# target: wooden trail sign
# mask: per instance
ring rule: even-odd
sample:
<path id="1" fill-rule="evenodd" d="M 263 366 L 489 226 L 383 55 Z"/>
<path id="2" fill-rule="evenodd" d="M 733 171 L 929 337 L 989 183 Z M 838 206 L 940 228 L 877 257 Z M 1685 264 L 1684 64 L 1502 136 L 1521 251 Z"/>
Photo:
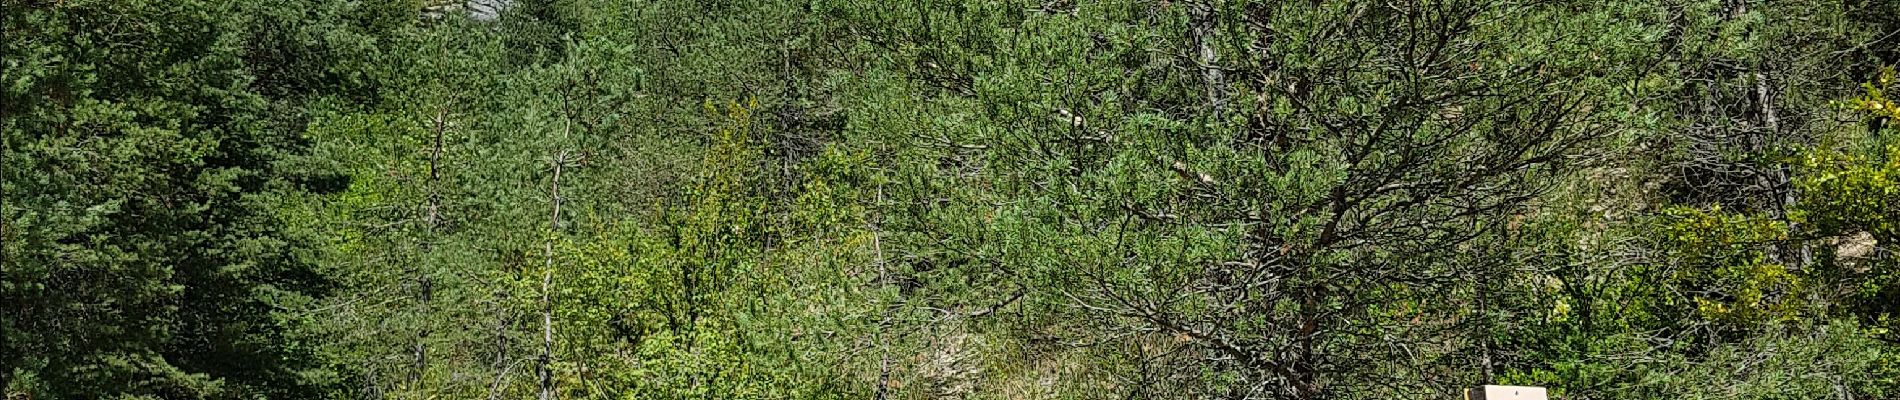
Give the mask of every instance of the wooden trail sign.
<path id="1" fill-rule="evenodd" d="M 1465 400 L 1548 400 L 1546 389 L 1541 387 L 1487 385 L 1477 388 L 1470 388 L 1465 390 Z"/>

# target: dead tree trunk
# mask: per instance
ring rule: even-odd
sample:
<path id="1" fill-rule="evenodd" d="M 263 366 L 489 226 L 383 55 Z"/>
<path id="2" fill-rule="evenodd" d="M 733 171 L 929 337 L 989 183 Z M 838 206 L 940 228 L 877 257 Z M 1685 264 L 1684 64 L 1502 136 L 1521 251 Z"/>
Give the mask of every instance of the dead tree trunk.
<path id="1" fill-rule="evenodd" d="M 553 340 L 552 307 L 551 299 L 553 271 L 555 267 L 554 252 L 554 240 L 561 228 L 561 207 L 564 200 L 560 193 L 560 180 L 563 167 L 569 155 L 567 149 L 557 150 L 551 159 L 552 175 L 550 186 L 551 213 L 549 220 L 549 232 L 544 247 L 545 263 L 541 285 L 541 314 L 543 325 L 542 350 L 537 362 L 537 368 L 539 376 L 539 400 L 548 400 L 552 398 L 554 389 L 551 369 Z M 572 128 L 571 118 L 567 105 L 566 93 L 563 93 L 563 123 L 560 140 L 560 146 L 565 146 Z"/>
<path id="2" fill-rule="evenodd" d="M 416 383 L 418 393 L 424 393 L 422 380 L 427 368 L 427 342 L 432 332 L 429 326 L 432 312 L 433 280 L 427 270 L 428 255 L 432 253 L 436 233 L 441 223 L 440 211 L 440 160 L 444 150 L 444 132 L 446 128 L 447 109 L 439 109 L 433 121 L 433 137 L 428 169 L 428 179 L 424 223 L 425 235 L 421 244 L 424 260 L 418 262 L 414 270 L 414 278 L 418 286 L 419 318 L 420 327 L 413 345 L 414 368 L 411 379 Z"/>
<path id="3" fill-rule="evenodd" d="M 1768 174 L 1769 188 L 1776 197 L 1772 209 L 1777 219 L 1787 222 L 1790 233 L 1798 233 L 1799 224 L 1787 218 L 1789 210 L 1795 206 L 1796 194 L 1790 178 L 1789 166 L 1777 163 Z M 1770 75 L 1761 68 L 1757 68 L 1754 74 L 1756 96 L 1760 107 L 1759 111 L 1765 133 L 1772 143 L 1780 138 L 1783 133 L 1774 97 Z M 1810 264 L 1812 257 L 1811 247 L 1803 243 L 1795 242 L 1787 246 L 1776 246 L 1773 256 L 1778 259 L 1791 270 L 1798 270 Z"/>
<path id="4" fill-rule="evenodd" d="M 539 377 L 539 400 L 549 400 L 552 396 L 553 386 L 551 369 L 553 337 L 551 295 L 553 270 L 555 266 L 553 249 L 554 241 L 552 235 L 559 230 L 560 220 L 560 211 L 562 200 L 560 194 L 560 180 L 564 159 L 567 153 L 560 150 L 551 161 L 553 175 L 550 187 L 551 191 L 550 237 L 546 241 L 544 247 L 545 263 L 541 285 L 541 314 L 543 325 L 542 350 L 537 362 L 537 369 Z"/>
<path id="5" fill-rule="evenodd" d="M 1213 43 L 1213 36 L 1216 34 L 1214 4 L 1202 2 L 1189 5 L 1189 34 L 1192 44 L 1195 48 L 1196 63 L 1202 78 L 1208 105 L 1216 118 L 1221 115 L 1225 105 L 1225 84 L 1224 73 L 1218 65 L 1219 59 Z"/>
<path id="6" fill-rule="evenodd" d="M 888 324 L 893 319 L 891 305 L 886 304 L 882 318 L 878 325 L 876 333 L 880 356 L 878 380 L 875 391 L 875 400 L 885 400 L 889 398 L 889 382 L 891 374 L 889 343 L 886 330 Z M 873 221 L 871 226 L 873 235 L 872 240 L 872 245 L 878 270 L 878 287 L 880 292 L 889 287 L 890 281 L 881 247 L 881 221 Z M 883 192 L 881 184 L 877 192 L 877 200 L 880 207 L 883 200 Z"/>

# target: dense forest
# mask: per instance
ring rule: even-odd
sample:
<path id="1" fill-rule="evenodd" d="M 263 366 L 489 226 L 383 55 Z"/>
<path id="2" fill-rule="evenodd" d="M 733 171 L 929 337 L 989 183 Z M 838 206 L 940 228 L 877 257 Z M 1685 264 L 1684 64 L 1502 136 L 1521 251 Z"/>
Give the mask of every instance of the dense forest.
<path id="1" fill-rule="evenodd" d="M 1292 0 L 0 0 L 0 389 L 6 399 L 1449 399 L 1481 383 L 1546 386 L 1557 399 L 1900 399 L 1900 127 L 1899 123 L 1900 3 L 1883 0 Z"/>

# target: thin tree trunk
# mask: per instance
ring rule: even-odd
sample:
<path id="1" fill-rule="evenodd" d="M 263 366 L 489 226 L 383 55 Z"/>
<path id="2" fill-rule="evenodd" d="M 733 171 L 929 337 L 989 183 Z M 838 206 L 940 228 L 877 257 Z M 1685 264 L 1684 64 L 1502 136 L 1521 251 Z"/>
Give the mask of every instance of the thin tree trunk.
<path id="1" fill-rule="evenodd" d="M 494 341 L 495 349 L 495 357 L 493 368 L 496 374 L 494 380 L 495 384 L 490 390 L 490 398 L 492 399 L 499 395 L 500 384 L 513 367 L 507 362 L 509 349 L 507 333 L 508 327 L 513 323 L 513 317 L 509 314 L 507 305 L 511 297 L 507 290 L 497 290 L 497 297 L 495 303 L 496 320 Z"/>
<path id="2" fill-rule="evenodd" d="M 432 148 L 429 163 L 429 178 L 427 188 L 425 215 L 425 233 L 422 248 L 425 258 L 417 264 L 414 277 L 419 287 L 419 322 L 421 326 L 414 344 L 414 367 L 412 378 L 416 383 L 418 393 L 424 393 L 422 380 L 427 368 L 427 341 L 431 334 L 430 324 L 432 311 L 433 281 L 424 265 L 429 261 L 427 255 L 432 254 L 435 234 L 440 224 L 440 159 L 443 152 L 443 138 L 446 127 L 446 108 L 439 110 L 434 119 Z"/>
<path id="3" fill-rule="evenodd" d="M 1196 64 L 1202 76 L 1207 102 L 1215 117 L 1220 117 L 1225 105 L 1225 91 L 1224 72 L 1218 67 L 1219 59 L 1212 40 L 1216 30 L 1214 16 L 1214 3 L 1196 3 L 1189 5 L 1189 35 L 1196 52 Z"/>
<path id="4" fill-rule="evenodd" d="M 560 193 L 560 179 L 564 165 L 568 162 L 569 152 L 563 148 L 555 152 L 550 161 L 553 173 L 550 188 L 551 212 L 549 222 L 550 233 L 544 246 L 545 262 L 541 290 L 543 333 L 541 354 L 538 360 L 539 384 L 538 400 L 548 400 L 553 397 L 554 387 L 551 368 L 553 355 L 552 348 L 554 343 L 552 317 L 552 279 L 555 266 L 553 247 L 555 237 L 561 230 L 561 207 L 564 201 Z M 573 126 L 573 108 L 570 102 L 570 93 L 563 87 L 561 103 L 562 130 L 557 147 L 564 147 L 570 139 Z M 568 87 L 572 86 L 573 82 L 569 76 Z"/>
<path id="5" fill-rule="evenodd" d="M 891 305 L 885 304 L 882 318 L 879 322 L 876 333 L 880 355 L 879 370 L 879 375 L 875 393 L 875 400 L 885 400 L 889 398 L 889 382 L 891 374 L 889 343 L 886 333 L 886 326 L 892 318 L 891 311 Z M 878 273 L 878 285 L 880 296 L 889 286 L 888 274 L 881 246 L 881 229 L 878 221 L 873 221 L 872 226 L 872 242 Z M 880 207 L 883 200 L 882 184 L 877 189 L 877 201 Z"/>
<path id="6" fill-rule="evenodd" d="M 1777 197 L 1774 209 L 1777 219 L 1787 222 L 1790 234 L 1799 233 L 1799 224 L 1787 218 L 1788 211 L 1794 207 L 1796 200 L 1796 194 L 1792 185 L 1788 166 L 1777 163 L 1769 176 L 1771 188 Z M 1760 114 L 1769 140 L 1765 143 L 1775 143 L 1782 131 L 1777 109 L 1775 105 L 1769 75 L 1758 67 L 1754 73 L 1756 94 L 1760 108 Z M 1800 270 L 1810 264 L 1812 256 L 1810 245 L 1796 241 L 1791 244 L 1792 250 L 1778 245 L 1774 255 L 1777 259 L 1792 256 L 1790 260 L 1781 261 L 1791 270 Z M 1759 151 L 1766 149 L 1755 149 Z"/>
<path id="7" fill-rule="evenodd" d="M 1218 54 L 1213 46 L 1215 6 L 1210 0 L 1187 4 L 1188 20 L 1188 34 L 1194 53 L 1194 62 L 1201 76 L 1206 104 L 1214 118 L 1219 119 L 1224 113 L 1224 73 L 1218 66 Z M 1219 357 L 1219 350 L 1203 349 L 1204 357 L 1211 358 Z M 1194 175 L 1188 174 L 1183 176 L 1189 178 L 1191 183 Z"/>
<path id="8" fill-rule="evenodd" d="M 552 160 L 553 176 L 551 184 L 552 202 L 552 211 L 550 217 L 550 236 L 544 244 L 545 263 L 541 285 L 541 314 L 543 325 L 542 351 L 538 359 L 539 391 L 538 399 L 547 400 L 552 397 L 553 384 L 551 370 L 553 337 L 551 295 L 553 270 L 555 266 L 553 250 L 554 240 L 552 236 L 554 231 L 558 231 L 560 223 L 560 209 L 562 201 L 560 194 L 560 178 L 562 170 L 562 164 L 566 155 L 566 151 L 560 151 Z"/>
<path id="9" fill-rule="evenodd" d="M 551 212 L 549 222 L 550 234 L 544 245 L 545 264 L 541 288 L 541 310 L 543 326 L 542 351 L 537 363 L 539 378 L 539 400 L 547 400 L 553 397 L 553 384 L 551 367 L 552 359 L 553 333 L 551 296 L 553 271 L 555 267 L 553 247 L 555 234 L 561 229 L 560 216 L 561 206 L 564 200 L 560 194 L 560 178 L 569 153 L 565 150 L 558 150 L 550 161 L 553 174 L 550 186 L 551 190 Z M 563 93 L 563 124 L 561 133 L 562 147 L 569 138 L 572 126 L 567 104 L 566 93 Z"/>

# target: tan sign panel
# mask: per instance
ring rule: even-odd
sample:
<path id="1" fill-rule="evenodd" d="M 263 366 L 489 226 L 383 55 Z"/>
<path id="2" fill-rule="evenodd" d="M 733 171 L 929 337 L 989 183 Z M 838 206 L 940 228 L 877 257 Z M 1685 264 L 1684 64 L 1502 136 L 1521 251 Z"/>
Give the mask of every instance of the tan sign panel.
<path id="1" fill-rule="evenodd" d="M 1487 385 L 1479 388 L 1465 389 L 1465 400 L 1548 400 L 1546 389 L 1541 387 Z"/>

